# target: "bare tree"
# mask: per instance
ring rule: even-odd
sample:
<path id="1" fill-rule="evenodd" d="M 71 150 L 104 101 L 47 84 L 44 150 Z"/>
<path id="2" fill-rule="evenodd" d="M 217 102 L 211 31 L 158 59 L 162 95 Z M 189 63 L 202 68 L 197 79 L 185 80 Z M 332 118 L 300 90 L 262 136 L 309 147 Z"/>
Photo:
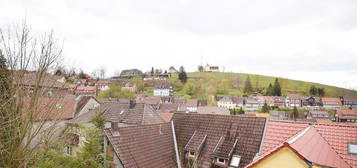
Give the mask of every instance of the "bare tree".
<path id="1" fill-rule="evenodd" d="M 106 75 L 106 72 L 107 70 L 105 66 L 100 66 L 99 69 L 99 78 L 101 79 L 105 79 Z"/>
<path id="2" fill-rule="evenodd" d="M 41 36 L 34 36 L 24 20 L 23 23 L 15 26 L 7 30 L 0 29 L 0 49 L 4 58 L 6 59 L 6 65 L 8 69 L 8 83 L 2 83 L 3 86 L 8 85 L 8 89 L 3 89 L 1 94 L 8 95 L 0 97 L 0 167 L 28 167 L 36 158 L 36 152 L 39 145 L 51 136 L 55 124 L 49 126 L 46 120 L 37 120 L 40 110 L 39 101 L 43 94 L 44 90 L 42 84 L 48 82 L 46 78 L 49 72 L 55 69 L 61 61 L 62 57 L 62 47 L 54 36 L 53 31 L 46 33 Z M 25 76 L 31 70 L 34 77 L 30 82 Z M 31 88 L 26 84 L 32 82 Z M 42 114 L 44 118 L 49 114 Z M 31 96 L 29 96 L 29 88 L 31 91 Z M 51 109 L 46 110 L 51 112 Z"/>

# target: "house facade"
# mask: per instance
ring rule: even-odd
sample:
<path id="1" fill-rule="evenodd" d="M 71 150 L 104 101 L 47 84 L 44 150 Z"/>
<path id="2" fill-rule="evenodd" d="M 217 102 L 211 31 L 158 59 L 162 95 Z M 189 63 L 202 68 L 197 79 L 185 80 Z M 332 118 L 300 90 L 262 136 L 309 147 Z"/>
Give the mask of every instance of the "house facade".
<path id="1" fill-rule="evenodd" d="M 217 66 L 210 66 L 208 63 L 205 67 L 204 65 L 204 72 L 219 72 L 219 67 Z"/>
<path id="2" fill-rule="evenodd" d="M 313 111 L 309 111 L 307 117 L 307 119 L 329 119 L 329 115 L 327 111 L 315 110 L 311 110 Z"/>
<path id="3" fill-rule="evenodd" d="M 136 83 L 132 82 L 129 82 L 125 83 L 125 84 L 122 88 L 122 89 L 126 89 L 130 91 L 135 93 L 137 90 L 137 88 Z"/>
<path id="4" fill-rule="evenodd" d="M 224 107 L 230 109 L 236 109 L 240 107 L 243 107 L 243 100 L 238 97 L 232 96 L 224 96 L 217 101 L 217 106 L 220 107 Z"/>
<path id="5" fill-rule="evenodd" d="M 357 108 L 357 96 L 344 96 L 342 97 L 343 103 L 343 105 L 349 107 L 353 108 Z"/>
<path id="6" fill-rule="evenodd" d="M 161 97 L 169 96 L 173 96 L 173 89 L 171 85 L 167 83 L 159 83 L 155 84 L 153 92 L 154 97 L 155 96 L 161 96 L 159 97 L 163 96 Z"/>
<path id="7" fill-rule="evenodd" d="M 322 97 L 321 99 L 323 107 L 323 108 L 332 109 L 337 109 L 341 108 L 342 104 L 341 99 L 336 97 Z"/>
<path id="8" fill-rule="evenodd" d="M 302 96 L 295 94 L 288 94 L 286 98 L 285 103 L 286 105 L 285 106 L 290 108 L 297 107 L 297 108 L 302 106 Z"/>
<path id="9" fill-rule="evenodd" d="M 357 110 L 345 109 L 339 109 L 341 110 L 337 110 L 335 116 L 335 120 L 338 122 L 356 122 L 357 124 Z"/>

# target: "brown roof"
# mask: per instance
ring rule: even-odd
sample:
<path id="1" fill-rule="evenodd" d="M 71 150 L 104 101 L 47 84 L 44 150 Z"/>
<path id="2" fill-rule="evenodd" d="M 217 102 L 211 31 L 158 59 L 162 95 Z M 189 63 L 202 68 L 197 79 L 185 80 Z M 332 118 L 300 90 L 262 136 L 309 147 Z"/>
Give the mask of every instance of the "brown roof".
<path id="1" fill-rule="evenodd" d="M 341 109 L 342 110 L 337 110 L 336 114 L 336 118 L 337 117 L 340 119 L 357 119 L 357 110 Z"/>
<path id="2" fill-rule="evenodd" d="M 165 123 L 161 124 L 155 124 L 151 125 L 139 126 L 126 127 L 118 128 L 119 136 L 113 136 L 112 132 L 115 130 L 110 129 L 106 129 L 105 133 L 114 149 L 114 150 L 125 168 L 136 168 L 140 167 L 153 168 L 173 168 L 177 167 L 172 130 L 171 123 Z"/>
<path id="3" fill-rule="evenodd" d="M 160 113 L 159 116 L 167 122 L 171 121 L 173 114 L 174 113 Z"/>
<path id="4" fill-rule="evenodd" d="M 329 97 L 323 97 L 321 98 L 323 105 L 334 105 L 338 106 L 343 104 L 342 103 L 340 99 L 341 98 Z"/>
<path id="5" fill-rule="evenodd" d="M 177 104 L 160 104 L 158 110 L 159 113 L 165 113 L 174 112 L 178 110 L 178 106 L 180 105 Z"/>
<path id="6" fill-rule="evenodd" d="M 353 167 L 357 167 L 357 157 L 351 156 L 348 152 L 348 143 L 353 142 L 357 142 L 357 124 L 332 123 L 328 124 L 316 123 L 301 122 L 281 121 L 269 121 L 267 126 L 265 135 L 263 140 L 262 151 L 263 154 L 268 152 L 286 141 L 307 127 L 312 124 L 317 131 L 338 154 L 342 158 L 350 165 Z"/>
<path id="7" fill-rule="evenodd" d="M 314 111 L 308 111 L 312 114 L 317 115 L 328 115 L 328 112 L 326 111 L 316 110 L 312 110 Z"/>
<path id="8" fill-rule="evenodd" d="M 343 96 L 344 101 L 357 101 L 357 96 Z"/>
<path id="9" fill-rule="evenodd" d="M 206 106 L 202 106 L 197 108 L 197 113 L 200 114 L 215 114 L 226 115 L 230 115 L 230 111 L 226 108 L 222 107 Z"/>
<path id="10" fill-rule="evenodd" d="M 83 108 L 88 102 L 89 100 L 93 99 L 99 103 L 94 97 L 90 96 L 82 96 L 78 97 L 79 100 L 78 101 L 76 109 L 76 113 L 80 112 Z"/>
<path id="11" fill-rule="evenodd" d="M 67 96 L 65 97 L 54 97 L 50 98 L 46 97 L 39 98 L 37 105 L 36 104 L 35 120 L 64 120 L 73 118 L 76 115 L 77 103 L 75 96 Z M 33 99 L 29 98 L 25 98 L 24 100 L 26 109 L 28 106 L 29 108 L 30 102 Z"/>
<path id="12" fill-rule="evenodd" d="M 187 100 L 185 105 L 188 107 L 197 107 L 198 105 L 198 100 L 196 99 L 191 99 Z"/>
<path id="13" fill-rule="evenodd" d="M 172 88 L 170 84 L 169 83 L 161 82 L 160 83 L 156 83 L 154 86 L 155 89 L 168 89 Z"/>
<path id="14" fill-rule="evenodd" d="M 172 119 L 174 123 L 179 151 L 183 151 L 184 147 L 188 144 L 190 139 L 195 132 L 201 134 L 207 135 L 207 139 L 205 145 L 201 151 L 198 167 L 211 167 L 213 154 L 224 156 L 228 154 L 228 151 L 233 150 L 232 154 L 240 155 L 241 157 L 240 167 L 243 167 L 252 161 L 254 157 L 259 151 L 261 140 L 263 133 L 266 120 L 265 118 L 236 116 L 200 114 L 193 114 L 175 113 Z M 222 137 L 227 144 L 222 143 L 219 150 L 215 151 L 215 149 Z M 233 148 L 231 144 L 234 139 L 238 139 L 236 146 Z M 181 156 L 181 160 L 186 157 Z"/>
<path id="15" fill-rule="evenodd" d="M 147 124 L 162 123 L 166 121 L 160 117 L 158 113 L 156 113 L 156 112 L 151 105 L 143 104 L 136 104 L 132 107 L 128 104 L 110 103 L 106 103 L 101 105 L 101 109 L 108 122 L 109 121 L 114 122 L 118 122 L 128 124 L 138 125 Z"/>
<path id="16" fill-rule="evenodd" d="M 39 73 L 35 72 L 28 72 L 24 73 L 16 72 L 18 73 L 14 73 L 14 81 L 17 85 L 18 84 L 29 86 L 35 86 L 37 85 L 41 87 L 61 88 L 67 88 L 70 86 L 64 82 L 60 82 L 60 79 L 64 78 L 62 77 L 64 76 L 59 76 L 48 74 L 47 73 L 42 76 L 40 80 L 39 77 Z"/>

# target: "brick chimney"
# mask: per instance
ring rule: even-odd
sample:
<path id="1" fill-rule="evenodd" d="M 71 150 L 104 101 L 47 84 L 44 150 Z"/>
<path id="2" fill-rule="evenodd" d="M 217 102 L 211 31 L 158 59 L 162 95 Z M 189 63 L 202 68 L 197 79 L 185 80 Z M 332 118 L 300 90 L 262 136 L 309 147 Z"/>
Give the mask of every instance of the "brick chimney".
<path id="1" fill-rule="evenodd" d="M 129 108 L 131 109 L 135 107 L 136 103 L 136 101 L 134 100 L 130 100 Z"/>
<path id="2" fill-rule="evenodd" d="M 118 124 L 120 123 L 116 122 L 111 122 L 111 131 L 113 136 L 120 136 L 119 131 L 119 129 Z"/>

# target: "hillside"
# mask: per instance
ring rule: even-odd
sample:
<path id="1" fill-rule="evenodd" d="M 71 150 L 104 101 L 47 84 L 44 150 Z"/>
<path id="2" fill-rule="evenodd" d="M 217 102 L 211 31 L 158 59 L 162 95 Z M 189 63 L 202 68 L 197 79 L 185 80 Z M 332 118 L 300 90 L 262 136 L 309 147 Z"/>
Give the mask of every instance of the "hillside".
<path id="1" fill-rule="evenodd" d="M 201 81 L 205 81 L 209 83 L 211 79 L 217 79 L 213 81 L 217 81 L 228 80 L 232 83 L 233 87 L 229 89 L 229 95 L 242 95 L 242 90 L 244 86 L 244 82 L 249 74 L 253 88 L 265 89 L 271 82 L 273 84 L 276 77 L 267 76 L 261 75 L 250 74 L 238 73 L 232 73 L 214 72 L 212 73 L 194 72 L 187 73 L 189 79 L 195 79 Z M 282 87 L 282 91 L 283 95 L 290 93 L 299 93 L 303 95 L 307 95 L 309 91 L 310 86 L 314 85 L 317 87 L 323 87 L 325 90 L 325 96 L 333 96 L 333 97 L 345 95 L 357 95 L 357 91 L 348 89 L 331 86 L 315 83 L 303 81 L 295 80 L 284 78 L 278 78 Z"/>

